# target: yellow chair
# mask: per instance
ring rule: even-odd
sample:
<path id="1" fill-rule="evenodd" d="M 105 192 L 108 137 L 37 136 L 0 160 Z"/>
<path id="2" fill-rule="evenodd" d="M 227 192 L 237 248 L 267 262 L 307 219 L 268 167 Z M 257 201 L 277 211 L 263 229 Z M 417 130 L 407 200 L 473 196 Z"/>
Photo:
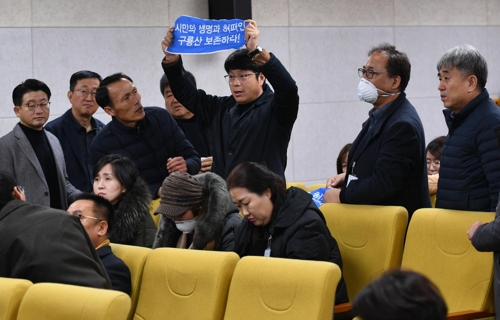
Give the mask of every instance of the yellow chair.
<path id="1" fill-rule="evenodd" d="M 324 188 L 326 187 L 326 183 L 316 183 L 318 184 L 313 184 L 308 187 L 307 187 L 306 191 L 310 192 L 316 190 L 320 188 Z"/>
<path id="2" fill-rule="evenodd" d="M 436 194 L 432 194 L 431 196 L 430 194 L 430 199 L 432 207 L 433 208 L 437 207 L 436 206 Z"/>
<path id="3" fill-rule="evenodd" d="M 156 225 L 156 227 L 158 227 L 161 214 L 154 215 L 156 209 L 159 207 L 160 203 L 160 198 L 153 200 L 152 201 L 150 209 L 150 214 L 152 217 Z"/>
<path id="4" fill-rule="evenodd" d="M 264 319 L 268 320 L 281 319 L 293 320 L 314 319 L 332 319 L 336 288 L 341 276 L 340 268 L 335 264 L 329 262 L 276 258 L 270 258 L 254 256 L 247 256 L 238 261 L 231 283 L 227 305 L 224 319 L 231 320 Z"/>
<path id="5" fill-rule="evenodd" d="M 441 209 L 419 209 L 413 215 L 408 229 L 402 262 L 402 268 L 410 269 L 421 273 L 428 277 L 440 290 L 447 304 L 450 317 L 470 310 L 477 311 L 484 311 L 475 318 L 487 316 L 485 312 L 493 309 L 493 253 L 479 252 L 473 247 L 468 239 L 466 232 L 475 221 L 489 222 L 493 220 L 495 215 L 493 212 L 476 212 Z"/>
<path id="6" fill-rule="evenodd" d="M 122 292 L 117 291 L 54 283 L 38 283 L 29 287 L 21 303 L 17 319 L 20 320 L 30 320 L 34 319 L 41 320 L 65 320 L 69 319 L 74 320 L 123 320 L 127 317 L 131 304 L 129 296 Z"/>
<path id="7" fill-rule="evenodd" d="M 288 182 L 287 181 L 286 186 L 287 189 L 291 187 L 292 186 L 305 190 L 307 189 L 305 184 L 302 182 Z"/>
<path id="8" fill-rule="evenodd" d="M 15 320 L 17 317 L 18 311 L 23 297 L 28 289 L 32 285 L 32 281 L 22 279 L 2 278 L 0 276 L 0 319 L 11 320 Z"/>
<path id="9" fill-rule="evenodd" d="M 390 206 L 358 205 L 327 203 L 322 205 L 320 209 L 324 215 L 330 232 L 337 242 L 342 256 L 344 277 L 347 286 L 349 298 L 351 301 L 357 293 L 369 283 L 379 277 L 388 270 L 400 267 L 402 258 L 405 234 L 408 222 L 408 213 L 404 207 Z"/>
<path id="10" fill-rule="evenodd" d="M 154 320 L 159 319 L 222 319 L 224 314 L 230 281 L 239 258 L 235 252 L 222 252 L 168 248 L 158 248 L 149 254 L 145 265 L 138 302 L 134 319 Z"/>
<path id="11" fill-rule="evenodd" d="M 148 255 L 152 252 L 152 249 L 143 247 L 111 243 L 111 247 L 113 252 L 118 258 L 122 259 L 129 269 L 131 274 L 131 306 L 128 318 L 130 320 L 133 318 L 137 304 L 138 300 L 140 287 L 145 263 Z"/>

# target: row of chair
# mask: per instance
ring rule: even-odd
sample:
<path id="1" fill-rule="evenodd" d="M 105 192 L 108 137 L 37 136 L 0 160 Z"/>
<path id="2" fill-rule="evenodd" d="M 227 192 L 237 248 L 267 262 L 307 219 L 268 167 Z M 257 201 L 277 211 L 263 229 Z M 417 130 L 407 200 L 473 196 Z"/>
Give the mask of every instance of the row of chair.
<path id="1" fill-rule="evenodd" d="M 337 204 L 325 204 L 320 207 L 327 221 L 328 228 L 337 241 L 342 255 L 344 276 L 350 300 L 366 285 L 379 277 L 386 271 L 397 268 L 411 269 L 427 276 L 440 290 L 448 306 L 450 319 L 474 319 L 492 315 L 493 305 L 493 253 L 478 252 L 468 239 L 466 232 L 475 221 L 488 222 L 494 220 L 494 212 L 475 212 L 441 209 L 420 209 L 414 213 L 409 224 L 407 210 L 402 207 Z"/>
<path id="2" fill-rule="evenodd" d="M 256 257 L 245 257 L 241 259 L 233 252 L 216 252 L 162 248 L 153 250 L 145 248 L 112 244 L 113 251 L 129 266 L 132 276 L 131 308 L 127 319 L 258 319 L 324 319 L 331 318 L 334 294 L 341 272 L 336 265 L 324 262 Z M 470 225 L 476 221 L 488 222 L 494 219 L 493 213 L 459 211 L 440 209 L 420 209 L 415 212 L 409 224 L 406 210 L 401 207 L 373 206 L 338 204 L 326 204 L 321 207 L 332 235 L 336 238 L 343 257 L 345 278 L 349 295 L 351 299 L 367 284 L 388 270 L 401 267 L 421 272 L 432 280 L 441 291 L 448 306 L 451 319 L 471 319 L 490 315 L 493 307 L 493 254 L 477 252 L 471 245 L 466 233 Z M 40 310 L 47 310 L 47 300 L 54 301 L 60 306 L 83 301 L 87 303 L 88 296 L 81 294 L 66 294 L 60 299 L 46 293 L 45 298 L 33 312 L 43 314 Z M 348 310 L 348 306 L 339 306 L 336 311 Z M 0 298 L 5 291 L 1 283 Z M 83 316 L 71 319 L 88 319 Z M 72 306 L 77 311 L 85 309 Z"/>
<path id="3" fill-rule="evenodd" d="M 473 212 L 439 209 L 422 209 L 415 212 L 409 225 L 407 210 L 401 207 L 336 204 L 323 204 L 321 208 L 331 233 L 337 240 L 343 258 L 345 278 L 351 300 L 363 287 L 389 270 L 402 267 L 407 268 L 423 273 L 435 283 L 443 294 L 450 312 L 450 318 L 456 317 L 466 319 L 473 317 L 469 311 L 480 311 L 486 316 L 493 307 L 493 253 L 481 253 L 474 249 L 468 239 L 466 233 L 471 224 L 478 220 L 488 222 L 494 219 L 494 213 Z M 129 264 L 120 247 L 113 245 L 117 254 Z M 336 309 L 342 311 L 348 310 L 350 306 L 341 306 Z M 134 292 L 132 299 L 134 305 Z"/>
<path id="4" fill-rule="evenodd" d="M 128 295 L 118 291 L 91 288 L 54 283 L 40 283 L 34 284 L 30 281 L 21 279 L 0 278 L 0 319 L 7 320 L 39 320 L 80 319 L 84 320 L 99 319 L 126 319 L 130 309 L 131 301 Z"/>
<path id="5" fill-rule="evenodd" d="M 131 298 L 118 291 L 88 288 L 68 285 L 43 283 L 33 285 L 26 280 L 0 278 L 0 319 L 52 319 L 107 320 L 148 319 L 332 319 L 335 292 L 341 273 L 337 265 L 325 262 L 283 259 L 272 259 L 261 257 L 244 257 L 241 261 L 235 253 L 163 248 L 153 250 L 144 248 L 113 244 L 113 249 L 130 267 L 133 282 Z"/>

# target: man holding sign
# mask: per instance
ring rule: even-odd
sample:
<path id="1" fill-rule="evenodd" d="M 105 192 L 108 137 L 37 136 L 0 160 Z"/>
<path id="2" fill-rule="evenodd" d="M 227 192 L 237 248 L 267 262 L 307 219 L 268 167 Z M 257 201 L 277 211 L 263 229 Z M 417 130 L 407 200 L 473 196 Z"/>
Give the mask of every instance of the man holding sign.
<path id="1" fill-rule="evenodd" d="M 258 46 L 259 31 L 254 20 L 246 20 L 247 25 L 244 29 L 244 38 L 246 42 L 246 49 L 239 49 L 229 55 L 224 64 L 227 74 L 225 78 L 231 91 L 232 96 L 222 97 L 210 95 L 202 90 L 198 90 L 186 76 L 181 56 L 167 51 L 174 43 L 177 32 L 173 27 L 169 29 L 162 42 L 162 47 L 165 57 L 161 63 L 169 81 L 172 92 L 179 102 L 192 112 L 201 118 L 202 122 L 213 129 L 212 137 L 214 161 L 212 171 L 225 179 L 237 164 L 248 161 L 264 164 L 271 170 L 284 178 L 287 159 L 287 150 L 294 122 L 297 117 L 299 100 L 297 84 L 275 55 Z M 267 78 L 275 91 L 275 94 L 266 83 Z"/>

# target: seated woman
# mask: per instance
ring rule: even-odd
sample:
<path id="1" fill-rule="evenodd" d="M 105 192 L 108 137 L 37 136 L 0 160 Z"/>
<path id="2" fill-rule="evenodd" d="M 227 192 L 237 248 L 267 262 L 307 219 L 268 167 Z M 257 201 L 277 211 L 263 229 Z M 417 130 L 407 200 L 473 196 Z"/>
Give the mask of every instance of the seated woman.
<path id="1" fill-rule="evenodd" d="M 100 159 L 95 166 L 93 171 L 94 179 L 93 187 L 94 193 L 110 201 L 113 206 L 115 211 L 114 218 L 114 227 L 109 237 L 111 242 L 115 243 L 147 247 L 152 247 L 157 228 L 149 212 L 151 203 L 151 196 L 146 183 L 139 175 L 139 173 L 133 161 L 120 155 L 114 154 L 110 154 Z"/>
<path id="2" fill-rule="evenodd" d="M 183 172 L 174 172 L 164 180 L 161 190 L 160 204 L 154 214 L 161 213 L 158 231 L 153 247 L 170 247 L 224 251 L 233 251 L 234 229 L 239 226 L 242 220 L 237 208 L 233 205 L 224 180 L 216 174 L 208 172 L 192 176 Z"/>
<path id="3" fill-rule="evenodd" d="M 350 148 L 352 144 L 353 143 L 347 143 L 341 150 L 339 154 L 336 162 L 337 174 L 341 174 L 346 172 L 347 170 L 348 156 Z"/>
<path id="4" fill-rule="evenodd" d="M 430 195 L 437 194 L 437 187 L 439 176 L 440 161 L 442 150 L 445 140 L 446 136 L 441 136 L 436 138 L 429 143 L 426 148 L 427 170 L 428 175 L 429 191 Z"/>
<path id="5" fill-rule="evenodd" d="M 235 233 L 234 250 L 241 257 L 249 255 L 324 261 L 336 263 L 342 271 L 342 258 L 336 241 L 331 235 L 322 213 L 313 202 L 310 194 L 300 189 L 293 187 L 286 189 L 283 179 L 262 165 L 250 162 L 246 162 L 235 167 L 228 177 L 227 185 L 233 201 L 240 210 L 245 218 Z M 335 304 L 348 302 L 347 288 L 342 277 L 337 287 Z"/>

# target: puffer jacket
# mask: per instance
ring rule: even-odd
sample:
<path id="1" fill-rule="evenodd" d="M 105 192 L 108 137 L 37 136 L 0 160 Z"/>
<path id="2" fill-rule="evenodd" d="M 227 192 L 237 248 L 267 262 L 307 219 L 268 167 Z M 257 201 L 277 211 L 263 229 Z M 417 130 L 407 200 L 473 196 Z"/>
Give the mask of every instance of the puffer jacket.
<path id="1" fill-rule="evenodd" d="M 154 107 L 145 107 L 145 117 L 137 123 L 136 127 L 128 127 L 119 122 L 115 117 L 102 129 L 94 139 L 91 145 L 93 165 L 102 157 L 109 154 L 119 154 L 128 157 L 134 161 L 141 175 L 145 179 L 152 197 L 157 199 L 157 193 L 163 181 L 169 175 L 166 165 L 168 159 L 180 156 L 185 159 L 189 174 L 197 174 L 201 167 L 201 159 L 175 121 L 165 109 Z"/>
<path id="2" fill-rule="evenodd" d="M 234 251 L 241 257 L 249 255 L 257 255 L 264 256 L 265 252 L 270 243 L 270 256 L 273 257 L 306 260 L 327 261 L 337 264 L 342 271 L 343 267 L 342 257 L 337 243 L 326 226 L 326 221 L 322 213 L 314 203 L 310 194 L 299 188 L 292 187 L 287 189 L 285 198 L 277 213 L 273 215 L 269 224 L 259 228 L 244 218 L 242 224 L 236 229 L 234 244 Z M 348 302 L 347 288 L 343 276 L 338 283 L 336 294 L 335 304 Z"/>
<path id="3" fill-rule="evenodd" d="M 214 241 L 213 250 L 218 251 L 233 251 L 234 230 L 241 223 L 242 219 L 233 203 L 230 195 L 227 190 L 226 183 L 221 177 L 210 172 L 199 174 L 194 176 L 203 186 L 203 191 L 206 196 L 203 203 L 203 208 L 195 226 L 194 235 L 191 249 L 207 249 L 213 246 L 208 244 Z M 176 247 L 179 238 L 183 233 L 176 228 L 175 222 L 167 217 L 162 215 L 160 221 L 153 248 L 162 247 Z"/>
<path id="4" fill-rule="evenodd" d="M 493 128 L 500 125 L 500 109 L 489 97 L 489 92 L 485 88 L 482 93 L 466 105 L 461 111 L 454 115 L 449 109 L 443 111 L 449 131 L 442 150 L 437 195 L 436 207 L 450 209 L 474 211 L 495 211 L 497 205 L 500 188 L 500 154 Z"/>
<path id="5" fill-rule="evenodd" d="M 110 241 L 114 243 L 147 247 L 151 248 L 153 244 L 155 235 L 157 230 L 156 226 L 150 214 L 151 196 L 146 184 L 143 179 L 139 177 L 134 184 L 132 188 L 124 193 L 119 201 L 115 206 L 114 223 L 113 227 L 109 235 Z"/>

